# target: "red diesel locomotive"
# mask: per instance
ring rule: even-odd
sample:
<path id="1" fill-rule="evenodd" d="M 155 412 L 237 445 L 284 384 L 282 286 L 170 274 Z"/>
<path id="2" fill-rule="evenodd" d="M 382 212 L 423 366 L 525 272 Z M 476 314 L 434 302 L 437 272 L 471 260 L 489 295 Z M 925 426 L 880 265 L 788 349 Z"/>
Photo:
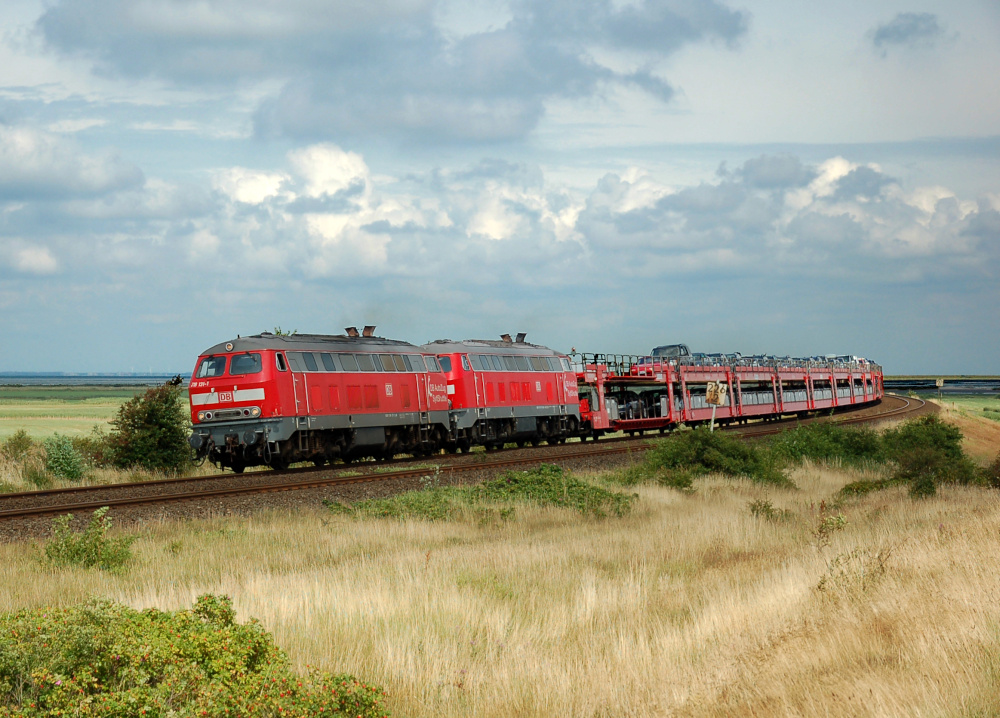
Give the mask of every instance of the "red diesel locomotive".
<path id="1" fill-rule="evenodd" d="M 526 442 L 557 441 L 575 433 L 580 422 L 575 377 L 567 358 L 549 349 L 509 339 L 502 341 L 436 342 L 423 347 L 373 336 L 375 327 L 366 327 L 362 335 L 352 328 L 343 336 L 263 334 L 240 338 L 211 347 L 200 356 L 189 387 L 193 431 L 190 441 L 196 455 L 240 473 L 245 467 L 265 464 L 277 469 L 307 459 L 319 465 L 337 458 L 346 461 L 368 456 L 382 458 L 401 453 L 424 454 L 444 449 L 468 451 L 473 444 L 485 444 L 489 449 L 508 441 Z"/>

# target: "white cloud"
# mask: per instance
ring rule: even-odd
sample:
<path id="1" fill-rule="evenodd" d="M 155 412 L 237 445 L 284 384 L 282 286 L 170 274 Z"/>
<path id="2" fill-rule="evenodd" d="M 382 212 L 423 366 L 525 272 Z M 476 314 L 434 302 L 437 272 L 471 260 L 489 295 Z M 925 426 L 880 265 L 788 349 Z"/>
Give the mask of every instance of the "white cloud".
<path id="1" fill-rule="evenodd" d="M 217 189 L 236 201 L 248 204 L 260 204 L 265 201 L 280 194 L 284 185 L 290 180 L 289 176 L 283 173 L 265 172 L 238 167 L 234 167 L 216 172 L 213 182 Z"/>
<path id="2" fill-rule="evenodd" d="M 143 174 L 137 167 L 124 161 L 114 153 L 88 154 L 83 152 L 74 144 L 63 137 L 28 127 L 0 125 L 0 197 L 55 197 L 103 194 L 143 184 Z"/>
<path id="3" fill-rule="evenodd" d="M 369 179 L 369 169 L 361 156 L 353 152 L 345 151 L 333 144 L 323 143 L 290 152 L 288 157 L 295 173 L 306 182 L 305 195 L 315 198 L 324 195 L 334 195 L 339 191 L 346 190 L 361 184 L 367 190 Z"/>
<path id="4" fill-rule="evenodd" d="M 70 134 L 83 131 L 95 127 L 100 127 L 107 124 L 107 120 L 99 118 L 80 118 L 78 119 L 66 119 L 50 123 L 46 128 L 51 132 L 63 134 Z"/>
<path id="5" fill-rule="evenodd" d="M 28 247 L 15 252 L 14 263 L 16 268 L 22 272 L 38 275 L 46 275 L 55 273 L 58 269 L 58 263 L 47 247 Z"/>

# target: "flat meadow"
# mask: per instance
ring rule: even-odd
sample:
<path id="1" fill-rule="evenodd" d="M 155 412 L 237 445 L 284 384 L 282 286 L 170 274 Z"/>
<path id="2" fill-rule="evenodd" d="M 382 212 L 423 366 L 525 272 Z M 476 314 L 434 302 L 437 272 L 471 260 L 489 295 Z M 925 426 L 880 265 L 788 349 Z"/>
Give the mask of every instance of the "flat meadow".
<path id="1" fill-rule="evenodd" d="M 851 497 L 840 492 L 846 484 L 884 479 L 884 467 L 805 461 L 790 471 L 790 485 L 769 485 L 712 474 L 698 478 L 687 491 L 648 482 L 622 486 L 623 470 L 574 474 L 588 485 L 633 496 L 628 513 L 582 513 L 569 507 L 520 503 L 508 511 L 461 510 L 441 520 L 334 512 L 324 507 L 204 520 L 151 522 L 136 529 L 135 558 L 118 572 L 45 566 L 39 543 L 0 543 L 0 611 L 76 603 L 98 595 L 138 608 L 180 609 L 205 592 L 232 596 L 239 620 L 258 617 L 297 666 L 350 672 L 386 689 L 392 715 L 413 717 L 819 715 L 987 716 L 1000 714 L 1000 570 L 1000 491 L 980 486 L 940 485 L 935 496 L 914 500 L 902 485 Z M 977 427 L 974 460 L 985 465 L 1000 449 L 1000 422 L 969 415 L 961 420 Z"/>
<path id="2" fill-rule="evenodd" d="M 33 439 L 44 439 L 57 434 L 72 437 L 88 436 L 96 426 L 106 427 L 123 402 L 146 390 L 146 386 L 9 386 L 0 386 L 0 441 L 20 430 L 26 431 Z"/>

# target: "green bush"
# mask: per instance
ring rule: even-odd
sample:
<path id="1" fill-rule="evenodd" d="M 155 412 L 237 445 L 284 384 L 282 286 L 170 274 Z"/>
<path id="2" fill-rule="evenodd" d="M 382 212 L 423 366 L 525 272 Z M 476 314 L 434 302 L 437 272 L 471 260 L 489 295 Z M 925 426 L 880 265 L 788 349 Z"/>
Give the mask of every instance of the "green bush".
<path id="1" fill-rule="evenodd" d="M 112 465 L 121 468 L 139 467 L 154 471 L 177 472 L 191 464 L 191 454 L 187 439 L 189 428 L 189 418 L 182 391 L 178 385 L 169 382 L 162 386 L 151 388 L 144 393 L 124 403 L 111 423 L 112 429 L 107 438 L 109 455 Z"/>
<path id="2" fill-rule="evenodd" d="M 681 433 L 658 442 L 647 454 L 647 462 L 654 476 L 662 483 L 680 488 L 690 488 L 692 478 L 712 473 L 717 473 L 733 477 L 744 477 L 756 482 L 784 486 L 793 485 L 781 466 L 782 462 L 766 444 L 745 442 L 724 432 L 711 432 L 706 428 L 698 428 L 692 431 Z"/>
<path id="3" fill-rule="evenodd" d="M 7 438 L 0 447 L 0 452 L 6 458 L 12 461 L 22 461 L 29 455 L 36 446 L 36 442 L 30 437 L 24 429 L 20 429 Z"/>
<path id="4" fill-rule="evenodd" d="M 46 545 L 44 551 L 46 562 L 57 567 L 76 565 L 88 568 L 96 567 L 105 570 L 116 570 L 121 568 L 132 558 L 131 545 L 136 537 L 124 537 L 112 538 L 108 536 L 112 520 L 106 516 L 110 507 L 101 507 L 94 512 L 85 530 L 80 533 L 74 533 L 70 527 L 73 517 L 70 513 L 53 519 L 53 537 Z"/>
<path id="5" fill-rule="evenodd" d="M 557 506 L 575 509 L 585 515 L 603 517 L 608 515 L 623 516 L 629 512 L 635 496 L 611 491 L 577 479 L 567 470 L 557 466 L 544 464 L 537 468 L 526 471 L 510 471 L 495 479 L 470 487 L 440 486 L 420 491 L 413 491 L 386 498 L 365 500 L 348 505 L 330 501 L 324 502 L 331 511 L 346 515 L 385 518 L 414 518 L 426 520 L 453 519 L 466 512 L 479 517 L 506 519 L 511 517 L 513 510 L 507 509 L 496 512 L 483 511 L 486 505 L 527 503 L 544 506 Z"/>
<path id="6" fill-rule="evenodd" d="M 294 673 L 286 655 L 276 646 L 270 634 L 254 619 L 244 624 L 237 623 L 228 596 L 200 596 L 192 609 L 167 612 L 149 609 L 140 612 L 120 604 L 100 600 L 65 608 L 41 608 L 0 615 L 0 716 L 31 718 L 60 715 L 118 718 L 185 716 L 212 718 L 234 717 L 329 716 L 370 718 L 387 717 L 384 692 L 347 674 L 336 675 L 315 671 L 302 675 Z"/>
<path id="7" fill-rule="evenodd" d="M 553 465 L 543 464 L 537 468 L 525 471 L 509 471 L 496 479 L 466 488 L 472 500 L 487 503 L 500 503 L 523 502 L 544 506 L 557 506 L 575 509 L 582 514 L 603 517 L 609 513 L 619 517 L 629 513 L 635 496 L 611 491 L 575 478 L 569 470 Z"/>
<path id="8" fill-rule="evenodd" d="M 1000 489 L 1000 454 L 999 452 L 996 458 L 983 472 L 983 482 L 990 487 Z"/>
<path id="9" fill-rule="evenodd" d="M 72 441 L 69 437 L 57 435 L 45 440 L 46 458 L 46 468 L 53 476 L 73 481 L 78 481 L 83 478 L 85 468 L 83 458 L 74 446 Z"/>
<path id="10" fill-rule="evenodd" d="M 896 463 L 897 469 L 893 476 L 894 480 L 909 485 L 911 495 L 916 498 L 933 496 L 936 492 L 936 486 L 941 483 L 952 483 L 967 484 L 981 481 L 982 475 L 962 449 L 962 433 L 957 427 L 941 421 L 936 415 L 928 415 L 885 431 L 883 438 L 886 456 Z"/>
<path id="11" fill-rule="evenodd" d="M 822 461 L 836 460 L 855 465 L 880 461 L 884 456 L 883 445 L 880 435 L 872 429 L 865 427 L 844 426 L 828 422 L 812 422 L 781 433 L 772 438 L 769 442 L 774 452 L 781 458 L 791 462 L 799 462 L 803 459 Z"/>

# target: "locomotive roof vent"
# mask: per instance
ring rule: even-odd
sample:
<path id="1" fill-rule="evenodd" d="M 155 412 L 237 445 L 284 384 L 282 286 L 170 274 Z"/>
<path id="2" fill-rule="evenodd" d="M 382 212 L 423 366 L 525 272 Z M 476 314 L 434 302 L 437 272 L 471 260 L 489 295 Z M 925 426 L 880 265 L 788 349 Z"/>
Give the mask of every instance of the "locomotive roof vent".
<path id="1" fill-rule="evenodd" d="M 519 332 L 516 336 L 516 340 L 515 338 L 516 343 L 523 343 L 525 342 L 526 334 L 525 332 Z"/>
<path id="2" fill-rule="evenodd" d="M 345 331 L 349 337 L 359 337 L 359 333 L 356 327 L 346 327 Z"/>
<path id="3" fill-rule="evenodd" d="M 362 333 L 363 337 L 373 337 L 376 327 L 373 325 L 366 325 L 364 328 Z"/>
<path id="4" fill-rule="evenodd" d="M 511 334 L 506 334 L 506 333 L 501 335 L 501 338 L 503 342 L 508 343 L 512 343 L 512 339 L 510 335 Z"/>

